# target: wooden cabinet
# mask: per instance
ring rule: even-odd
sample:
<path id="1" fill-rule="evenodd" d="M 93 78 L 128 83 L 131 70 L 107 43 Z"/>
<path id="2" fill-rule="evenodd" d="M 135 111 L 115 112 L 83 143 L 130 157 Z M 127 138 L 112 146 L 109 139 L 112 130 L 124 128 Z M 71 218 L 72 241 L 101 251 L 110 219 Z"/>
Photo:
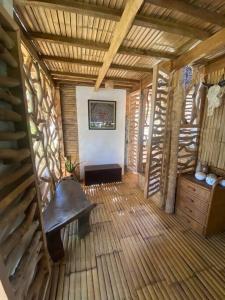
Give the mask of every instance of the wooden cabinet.
<path id="1" fill-rule="evenodd" d="M 180 175 L 178 179 L 177 191 L 176 200 L 176 213 L 185 224 L 200 234 L 207 236 L 220 232 L 225 231 L 225 188 L 221 187 L 217 182 L 214 186 L 210 186 L 204 182 L 196 180 L 193 175 L 186 174 L 184 175 Z"/>

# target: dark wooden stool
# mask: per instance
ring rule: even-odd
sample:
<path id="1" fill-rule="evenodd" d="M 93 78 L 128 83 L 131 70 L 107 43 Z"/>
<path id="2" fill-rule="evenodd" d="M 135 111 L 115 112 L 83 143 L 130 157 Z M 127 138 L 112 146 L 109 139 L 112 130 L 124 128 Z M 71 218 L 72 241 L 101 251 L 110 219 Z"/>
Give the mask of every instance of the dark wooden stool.
<path id="1" fill-rule="evenodd" d="M 92 209 L 97 205 L 92 203 L 86 198 L 86 197 L 79 183 L 71 178 L 69 178 L 61 181 L 57 186 L 54 199 L 49 204 L 43 215 L 44 219 L 44 227 L 46 234 L 47 242 L 49 253 L 53 261 L 55 262 L 59 260 L 64 256 L 64 252 L 63 245 L 61 238 L 60 230 L 68 224 L 78 218 L 78 237 L 83 238 L 90 230 L 89 217 Z"/>

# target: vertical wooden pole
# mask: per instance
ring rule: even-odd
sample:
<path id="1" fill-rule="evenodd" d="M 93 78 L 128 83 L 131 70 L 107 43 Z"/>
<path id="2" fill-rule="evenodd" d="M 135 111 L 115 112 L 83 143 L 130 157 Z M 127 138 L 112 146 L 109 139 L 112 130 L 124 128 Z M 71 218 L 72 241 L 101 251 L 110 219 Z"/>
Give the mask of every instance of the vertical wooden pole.
<path id="1" fill-rule="evenodd" d="M 179 134 L 181 121 L 182 117 L 184 101 L 185 101 L 184 92 L 182 81 L 182 69 L 175 73 L 174 84 L 175 88 L 173 100 L 173 104 L 171 118 L 171 138 L 170 161 L 169 166 L 168 187 L 166 200 L 165 207 L 165 211 L 168 213 L 174 213 L 175 198 L 175 194 L 177 177 L 177 164 L 178 160 L 177 158 L 179 147 Z"/>
<path id="2" fill-rule="evenodd" d="M 63 135 L 62 118 L 61 100 L 60 95 L 60 90 L 58 85 L 55 89 L 54 102 L 57 118 L 58 131 L 59 139 L 60 154 L 60 158 L 61 174 L 59 175 L 65 174 L 64 155 L 65 157 L 64 150 Z"/>
<path id="3" fill-rule="evenodd" d="M 145 98 L 144 92 L 141 86 L 140 95 L 139 113 L 139 118 L 138 123 L 139 127 L 138 132 L 138 151 L 137 156 L 138 154 L 137 171 L 140 173 L 142 173 L 142 164 L 143 146 L 143 141 L 144 123 L 144 116 Z"/>
<path id="4" fill-rule="evenodd" d="M 152 91 L 151 103 L 150 108 L 151 106 L 150 116 L 149 133 L 148 137 L 149 136 L 147 148 L 147 159 L 145 173 L 145 180 L 144 195 L 147 199 L 148 198 L 149 180 L 149 170 L 151 163 L 151 154 L 152 142 L 151 140 L 153 131 L 155 107 L 155 103 L 157 98 L 157 93 L 158 79 L 159 65 L 157 64 L 153 69 Z"/>

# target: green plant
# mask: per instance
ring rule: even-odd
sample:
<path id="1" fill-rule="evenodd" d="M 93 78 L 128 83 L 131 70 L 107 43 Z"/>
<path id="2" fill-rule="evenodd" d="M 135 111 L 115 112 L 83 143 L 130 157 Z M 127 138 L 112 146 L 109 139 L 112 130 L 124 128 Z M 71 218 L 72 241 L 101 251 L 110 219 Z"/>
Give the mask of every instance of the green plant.
<path id="1" fill-rule="evenodd" d="M 73 162 L 72 163 L 71 156 L 70 156 L 66 158 L 65 161 L 65 167 L 67 172 L 72 174 L 73 173 L 75 172 L 77 168 L 80 164 L 81 163 Z"/>

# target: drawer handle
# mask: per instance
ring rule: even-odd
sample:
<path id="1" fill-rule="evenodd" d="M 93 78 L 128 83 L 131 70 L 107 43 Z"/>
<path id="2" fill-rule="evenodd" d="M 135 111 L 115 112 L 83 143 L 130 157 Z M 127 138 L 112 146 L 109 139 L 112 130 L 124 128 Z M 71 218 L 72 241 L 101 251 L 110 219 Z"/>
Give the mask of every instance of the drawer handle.
<path id="1" fill-rule="evenodd" d="M 192 190 L 194 192 L 196 192 L 196 188 L 192 187 L 193 186 L 188 185 L 188 188 Z"/>
<path id="2" fill-rule="evenodd" d="M 192 210 L 190 208 L 186 207 L 185 208 L 185 209 L 192 213 Z"/>
<path id="3" fill-rule="evenodd" d="M 189 201 L 190 199 L 190 202 L 194 203 L 194 200 L 188 197 L 187 198 Z"/>

